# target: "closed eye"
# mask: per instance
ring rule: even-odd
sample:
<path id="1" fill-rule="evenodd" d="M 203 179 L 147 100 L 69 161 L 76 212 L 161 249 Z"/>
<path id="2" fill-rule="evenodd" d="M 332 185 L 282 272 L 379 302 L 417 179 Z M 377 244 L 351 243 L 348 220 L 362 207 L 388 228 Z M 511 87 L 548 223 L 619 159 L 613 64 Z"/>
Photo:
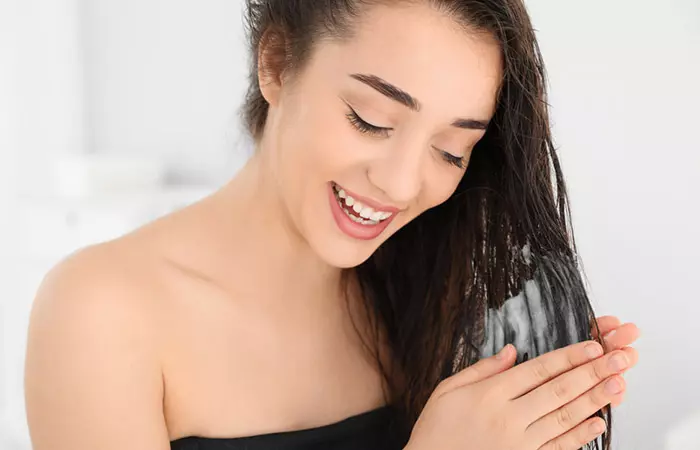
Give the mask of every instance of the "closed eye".
<path id="1" fill-rule="evenodd" d="M 466 168 L 466 158 L 456 156 L 448 152 L 434 147 L 438 151 L 440 152 L 444 160 L 449 163 L 463 170 Z"/>
<path id="2" fill-rule="evenodd" d="M 359 131 L 364 134 L 367 134 L 380 137 L 389 137 L 389 132 L 393 130 L 392 128 L 384 127 L 380 127 L 372 124 L 364 120 L 358 115 L 356 111 L 350 107 L 350 111 L 346 115 L 351 124 Z"/>
<path id="3" fill-rule="evenodd" d="M 361 118 L 357 112 L 353 108 L 348 105 L 349 111 L 346 116 L 348 120 L 353 126 L 357 130 L 362 133 L 377 137 L 389 137 L 389 132 L 394 130 L 393 128 L 387 127 L 382 127 L 374 125 Z M 446 162 L 460 169 L 464 170 L 466 167 L 466 158 L 462 157 L 456 156 L 448 152 L 435 147 L 432 147 L 438 151 Z"/>

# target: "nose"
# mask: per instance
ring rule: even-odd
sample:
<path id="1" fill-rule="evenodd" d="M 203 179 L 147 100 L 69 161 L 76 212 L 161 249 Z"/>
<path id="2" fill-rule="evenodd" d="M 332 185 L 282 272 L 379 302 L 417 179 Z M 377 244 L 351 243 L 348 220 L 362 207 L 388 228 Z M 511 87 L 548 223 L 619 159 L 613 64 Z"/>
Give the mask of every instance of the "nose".
<path id="1" fill-rule="evenodd" d="M 410 146 L 397 146 L 379 159 L 372 162 L 367 172 L 369 180 L 373 185 L 382 191 L 394 205 L 404 208 L 417 198 L 422 188 L 423 182 L 423 173 L 425 150 L 414 144 Z"/>

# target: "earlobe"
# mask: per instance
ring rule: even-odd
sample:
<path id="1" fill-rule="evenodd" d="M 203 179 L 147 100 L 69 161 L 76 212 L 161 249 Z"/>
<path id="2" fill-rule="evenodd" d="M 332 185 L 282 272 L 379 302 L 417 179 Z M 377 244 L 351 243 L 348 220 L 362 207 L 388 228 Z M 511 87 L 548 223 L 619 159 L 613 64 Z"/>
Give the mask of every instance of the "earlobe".
<path id="1" fill-rule="evenodd" d="M 260 91 L 268 103 L 272 106 L 276 105 L 278 101 L 282 84 L 282 77 L 286 63 L 286 46 L 284 37 L 281 33 L 274 31 L 267 31 L 261 40 L 258 50 L 258 78 Z"/>

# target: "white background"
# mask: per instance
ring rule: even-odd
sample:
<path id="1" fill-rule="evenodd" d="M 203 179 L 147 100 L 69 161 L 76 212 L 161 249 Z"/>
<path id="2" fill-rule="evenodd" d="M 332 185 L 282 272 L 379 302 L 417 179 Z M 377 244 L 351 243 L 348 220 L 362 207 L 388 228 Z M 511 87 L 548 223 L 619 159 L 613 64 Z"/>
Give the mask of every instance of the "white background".
<path id="1" fill-rule="evenodd" d="M 29 450 L 22 394 L 22 368 L 27 320 L 32 297 L 42 275 L 58 259 L 79 246 L 114 236 L 211 191 L 234 173 L 247 154 L 237 126 L 237 111 L 246 83 L 246 53 L 240 12 L 243 0 L 0 0 L 0 450 Z M 617 411 L 614 427 L 617 450 L 700 449 L 700 369 L 697 326 L 700 310 L 697 298 L 700 246 L 697 233 L 700 216 L 700 2 L 696 0 L 588 0 L 528 0 L 548 68 L 554 129 L 571 195 L 576 235 L 597 312 L 636 322 L 642 330 L 639 367 L 629 374 L 627 402 Z"/>

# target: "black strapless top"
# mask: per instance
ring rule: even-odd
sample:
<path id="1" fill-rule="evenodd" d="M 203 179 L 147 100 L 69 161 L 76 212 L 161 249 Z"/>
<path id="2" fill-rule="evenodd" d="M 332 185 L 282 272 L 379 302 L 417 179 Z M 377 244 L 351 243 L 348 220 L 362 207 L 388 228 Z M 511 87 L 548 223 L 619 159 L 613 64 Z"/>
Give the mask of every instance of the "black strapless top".
<path id="1" fill-rule="evenodd" d="M 355 415 L 338 422 L 314 428 L 265 434 L 245 437 L 229 438 L 209 438 L 194 436 L 181 438 L 171 442 L 171 450 L 274 450 L 278 449 L 293 450 L 400 450 L 404 444 L 404 434 L 399 431 L 398 425 L 394 420 L 393 410 L 387 405 L 379 408 Z"/>

